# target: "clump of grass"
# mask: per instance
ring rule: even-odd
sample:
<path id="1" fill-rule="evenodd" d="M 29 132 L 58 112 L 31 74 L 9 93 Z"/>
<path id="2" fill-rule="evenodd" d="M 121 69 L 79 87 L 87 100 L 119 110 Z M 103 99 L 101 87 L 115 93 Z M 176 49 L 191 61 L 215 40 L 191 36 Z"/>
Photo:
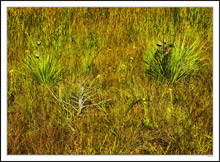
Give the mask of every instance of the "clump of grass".
<path id="1" fill-rule="evenodd" d="M 146 52 L 144 58 L 146 74 L 149 78 L 158 80 L 162 81 L 166 81 L 170 84 L 175 84 L 181 80 L 188 77 L 192 76 L 192 75 L 197 73 L 202 65 L 202 62 L 205 58 L 201 55 L 205 52 L 204 49 L 204 42 L 203 44 L 199 38 L 197 38 L 188 48 L 187 45 L 187 38 L 185 35 L 182 41 L 180 36 L 174 46 L 171 44 L 163 48 L 154 46 L 149 52 Z"/>
<path id="2" fill-rule="evenodd" d="M 57 83 L 61 80 L 61 76 L 60 73 L 62 68 L 61 67 L 58 60 L 51 54 L 43 55 L 36 53 L 35 56 L 31 55 L 28 55 L 27 58 L 24 59 L 24 68 L 23 66 L 24 72 L 21 73 L 37 82 L 35 83 L 42 84 Z M 41 43 L 37 42 L 38 45 L 41 45 L 39 44 Z"/>
<path id="3" fill-rule="evenodd" d="M 180 38 L 176 45 L 176 46 L 173 50 L 173 52 L 171 58 L 170 63 L 167 64 L 169 71 L 169 77 L 171 84 L 174 84 L 183 79 L 190 76 L 195 74 L 198 72 L 199 72 L 201 66 L 203 66 L 202 63 L 205 58 L 204 58 L 202 54 L 205 52 L 204 45 L 198 37 L 193 43 L 193 44 L 188 47 L 189 48 L 185 47 L 185 43 L 186 39 L 185 37 L 182 43 L 180 42 Z"/>

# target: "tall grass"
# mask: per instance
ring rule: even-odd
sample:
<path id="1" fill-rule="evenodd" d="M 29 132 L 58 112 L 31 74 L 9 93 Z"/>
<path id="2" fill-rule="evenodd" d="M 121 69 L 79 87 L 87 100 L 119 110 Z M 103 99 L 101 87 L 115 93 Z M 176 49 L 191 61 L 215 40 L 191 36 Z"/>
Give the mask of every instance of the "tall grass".
<path id="1" fill-rule="evenodd" d="M 212 114 L 213 110 L 212 95 L 212 8 L 8 8 L 8 31 L 7 35 L 8 57 L 8 109 L 7 138 L 8 154 L 146 154 L 197 154 L 201 155 L 213 154 Z M 91 83 L 96 76 L 101 76 L 95 82 L 87 95 L 93 104 L 99 104 L 83 109 L 77 115 L 72 106 L 79 108 L 72 96 L 80 100 L 81 89 L 77 85 L 81 79 L 90 78 L 87 83 Z M 161 57 L 162 63 L 153 62 L 155 53 L 158 48 L 155 43 L 165 40 L 172 44 L 175 33 L 174 47 L 167 61 Z M 156 68 L 146 76 L 146 70 L 151 68 Z M 89 95 L 98 94 L 95 99 Z M 41 42 L 40 46 L 36 45 L 37 40 Z M 152 80 L 153 75 L 160 79 Z M 34 54 L 39 54 L 39 60 Z M 22 75 L 16 71 L 26 73 Z M 108 100 L 109 102 L 97 103 Z"/>

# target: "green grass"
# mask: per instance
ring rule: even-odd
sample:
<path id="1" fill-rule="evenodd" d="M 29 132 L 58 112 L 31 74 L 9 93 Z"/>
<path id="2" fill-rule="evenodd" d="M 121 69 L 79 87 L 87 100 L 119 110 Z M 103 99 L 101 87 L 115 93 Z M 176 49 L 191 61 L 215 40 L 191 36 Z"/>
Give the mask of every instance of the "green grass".
<path id="1" fill-rule="evenodd" d="M 19 72 L 24 75 L 26 75 L 24 76 L 34 79 L 32 80 L 39 84 L 54 84 L 60 81 L 61 80 L 60 76 L 61 68 L 57 59 L 53 58 L 54 57 L 50 54 L 44 55 L 40 55 L 40 57 L 38 53 L 34 56 L 35 55 L 28 55 L 26 59 L 24 60 L 24 64 L 23 71 L 25 72 Z"/>
<path id="2" fill-rule="evenodd" d="M 212 49 L 213 45 L 212 38 L 212 8 L 8 8 L 8 31 L 7 35 L 8 55 L 8 109 L 7 138 L 8 154 L 103 154 L 107 155 L 120 154 L 145 154 L 152 155 L 185 154 L 202 155 L 213 154 L 213 106 Z M 166 40 L 170 43 L 174 43 L 174 47 L 167 60 L 161 54 L 160 58 L 161 62 L 155 62 L 156 42 Z M 85 96 L 95 105 L 89 106 L 81 101 Z M 89 89 L 82 95 L 82 84 L 85 80 L 83 87 Z M 36 45 L 37 40 L 41 42 L 40 46 Z M 39 59 L 34 56 L 39 53 Z"/>
<path id="3" fill-rule="evenodd" d="M 185 78 L 190 77 L 197 74 L 202 68 L 206 66 L 206 64 L 203 64 L 203 60 L 207 59 L 204 55 L 204 54 L 208 49 L 208 47 L 204 47 L 205 42 L 202 44 L 200 39 L 198 38 L 190 45 L 187 44 L 187 39 L 185 35 L 181 43 L 181 38 L 178 39 L 174 45 L 169 44 L 172 45 L 171 50 L 172 48 L 171 52 L 167 52 L 165 48 L 170 46 L 168 45 L 165 46 L 167 47 L 153 47 L 150 52 L 147 51 L 145 56 L 146 70 L 146 74 L 150 79 L 154 79 L 159 80 L 163 82 L 167 82 L 172 85 L 175 84 Z"/>

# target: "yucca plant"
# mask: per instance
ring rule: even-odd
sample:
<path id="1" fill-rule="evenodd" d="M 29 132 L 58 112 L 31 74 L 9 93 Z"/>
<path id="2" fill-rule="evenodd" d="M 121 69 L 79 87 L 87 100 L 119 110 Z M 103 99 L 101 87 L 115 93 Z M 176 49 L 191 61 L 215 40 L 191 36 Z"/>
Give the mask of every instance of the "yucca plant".
<path id="1" fill-rule="evenodd" d="M 24 61 L 24 68 L 23 66 L 24 71 L 25 72 L 21 73 L 30 78 L 31 78 L 39 84 L 57 83 L 58 82 L 61 80 L 60 71 L 61 73 L 61 67 L 58 60 L 55 58 L 50 54 L 49 54 L 45 56 L 41 56 L 38 54 L 36 54 L 35 57 L 31 55 L 28 55 L 26 59 Z"/>
<path id="2" fill-rule="evenodd" d="M 190 76 L 197 73 L 202 65 L 202 61 L 205 59 L 203 55 L 202 55 L 205 51 L 204 45 L 200 40 L 198 37 L 189 47 L 185 46 L 186 37 L 183 40 L 181 44 L 180 37 L 176 45 L 176 48 L 173 49 L 172 54 L 171 60 L 169 64 L 167 65 L 169 70 L 170 70 L 169 79 L 172 85 L 173 84 L 177 83 L 180 80 Z"/>
<path id="3" fill-rule="evenodd" d="M 189 47 L 187 44 L 187 38 L 185 35 L 184 37 L 181 41 L 181 37 L 175 42 L 174 46 L 172 45 L 167 46 L 167 47 L 172 46 L 172 50 L 169 50 L 167 53 L 166 47 L 164 48 L 153 47 L 150 51 L 146 53 L 144 59 L 145 65 L 146 75 L 152 79 L 155 79 L 161 81 L 166 81 L 170 84 L 175 84 L 179 81 L 187 77 L 189 77 L 199 71 L 200 67 L 202 66 L 202 62 L 205 58 L 201 54 L 205 52 L 204 49 L 204 43 L 201 43 L 199 38 L 197 38 Z"/>

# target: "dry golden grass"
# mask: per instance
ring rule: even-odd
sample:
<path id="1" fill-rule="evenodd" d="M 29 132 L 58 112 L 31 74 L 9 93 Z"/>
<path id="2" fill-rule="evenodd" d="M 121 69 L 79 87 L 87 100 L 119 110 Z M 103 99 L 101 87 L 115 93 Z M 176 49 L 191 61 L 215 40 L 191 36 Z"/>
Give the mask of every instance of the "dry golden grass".
<path id="1" fill-rule="evenodd" d="M 213 138 L 212 128 L 213 124 L 212 77 L 212 8 L 85 8 L 8 8 L 8 58 L 8 121 L 7 125 L 8 131 L 8 154 L 103 154 L 107 155 L 118 154 L 206 154 L 213 154 L 212 142 Z M 166 39 L 171 42 L 178 26 L 177 36 L 183 36 L 186 30 L 190 40 L 200 39 L 201 44 L 205 43 L 206 58 L 197 74 L 182 80 L 174 85 L 169 85 L 164 82 L 151 81 L 145 74 L 145 66 L 143 59 L 148 51 L 160 40 Z M 44 85 L 36 83 L 34 79 L 24 76 L 16 71 L 22 71 L 23 61 L 29 55 L 34 57 L 37 52 L 46 55 L 53 55 L 55 59 L 60 60 L 62 68 L 60 75 L 62 79 L 59 83 L 47 85 L 55 95 L 69 103 L 71 94 L 79 94 L 80 90 L 77 84 L 81 80 L 90 77 L 89 82 L 99 75 L 93 85 L 92 93 L 98 92 L 98 98 L 94 102 L 111 99 L 110 101 L 88 109 L 77 117 L 71 106 L 65 105 L 55 99 Z M 42 43 L 38 48 L 37 40 Z"/>

